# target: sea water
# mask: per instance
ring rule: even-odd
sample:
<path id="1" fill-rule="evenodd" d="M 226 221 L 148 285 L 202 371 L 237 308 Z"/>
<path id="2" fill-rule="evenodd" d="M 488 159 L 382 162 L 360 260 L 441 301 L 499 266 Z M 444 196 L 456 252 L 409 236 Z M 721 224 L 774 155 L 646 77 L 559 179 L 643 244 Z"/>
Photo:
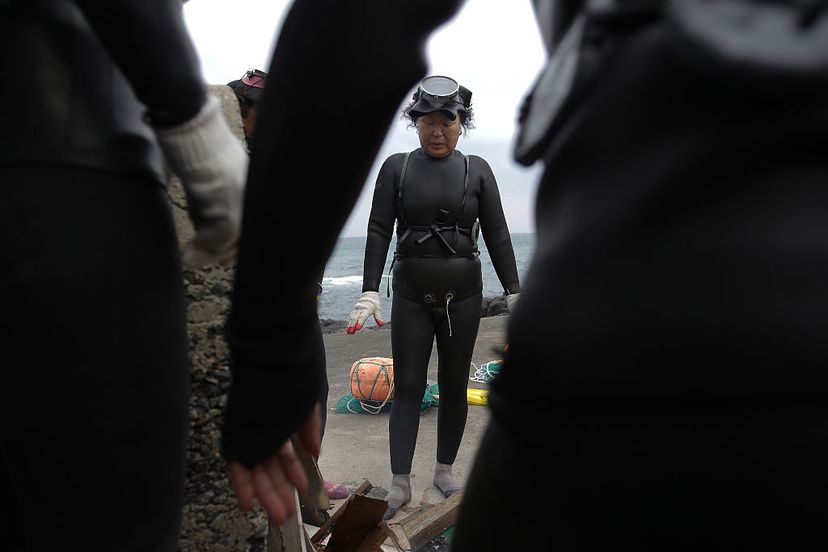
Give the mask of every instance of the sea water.
<path id="1" fill-rule="evenodd" d="M 366 237 L 345 237 L 339 239 L 325 270 L 322 295 L 319 306 L 319 315 L 322 319 L 345 320 L 362 292 L 363 265 Z M 534 252 L 536 234 L 520 233 L 511 235 L 519 277 L 523 279 Z M 487 250 L 484 239 L 480 239 L 479 246 L 483 280 L 483 296 L 496 296 L 503 294 L 503 288 L 498 279 Z M 380 296 L 382 313 L 384 320 L 390 320 L 391 310 L 391 299 L 387 297 L 386 292 L 394 246 L 392 238 L 383 272 Z"/>

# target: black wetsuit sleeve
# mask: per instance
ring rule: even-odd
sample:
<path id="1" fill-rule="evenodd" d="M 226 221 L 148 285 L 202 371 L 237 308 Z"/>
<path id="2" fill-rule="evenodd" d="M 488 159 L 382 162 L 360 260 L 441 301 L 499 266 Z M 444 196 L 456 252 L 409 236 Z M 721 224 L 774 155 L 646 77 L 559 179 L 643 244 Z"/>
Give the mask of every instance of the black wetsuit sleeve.
<path id="1" fill-rule="evenodd" d="M 390 125 L 397 119 L 399 106 L 427 69 L 424 46 L 432 31 L 453 16 L 463 3 L 459 0 L 339 0 L 294 0 L 283 22 L 269 68 L 269 81 L 283 85 L 266 87 L 257 115 L 256 132 L 252 147 L 232 303 L 226 331 L 233 358 L 231 364 L 233 380 L 229 391 L 222 446 L 224 457 L 252 467 L 272 455 L 308 416 L 319 397 L 321 368 L 308 351 L 319 345 L 315 279 L 325 265 L 364 186 Z M 342 132 L 358 123 L 359 134 Z M 370 101 L 366 100 L 365 85 L 371 85 Z"/>
<path id="2" fill-rule="evenodd" d="M 469 160 L 480 167 L 481 187 L 479 205 L 479 219 L 484 240 L 496 273 L 506 293 L 511 294 L 520 292 L 520 286 L 515 257 L 508 227 L 502 207 L 499 191 L 495 177 L 488 163 L 484 159 L 472 155 Z"/>
<path id="3" fill-rule="evenodd" d="M 207 89 L 200 71 L 199 60 L 183 18 L 183 9 L 180 0 L 115 0 L 104 2 L 93 0 L 76 0 L 77 5 L 116 64 L 124 74 L 141 102 L 147 107 L 153 124 L 160 126 L 174 125 L 188 120 L 197 114 L 207 98 Z"/>
<path id="4" fill-rule="evenodd" d="M 400 163 L 392 163 L 393 159 L 399 160 L 399 155 L 388 158 L 384 163 L 379 172 L 374 191 L 371 210 L 368 223 L 363 273 L 363 291 L 378 291 L 387 256 L 389 246 L 393 233 L 396 216 L 396 197 L 395 178 L 400 168 L 395 169 L 391 167 Z"/>

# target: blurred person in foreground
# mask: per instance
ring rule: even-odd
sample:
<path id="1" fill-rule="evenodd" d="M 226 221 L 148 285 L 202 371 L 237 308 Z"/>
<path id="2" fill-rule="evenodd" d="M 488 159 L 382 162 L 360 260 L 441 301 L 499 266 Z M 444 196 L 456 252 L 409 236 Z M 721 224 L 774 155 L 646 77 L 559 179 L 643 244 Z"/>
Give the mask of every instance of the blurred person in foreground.
<path id="1" fill-rule="evenodd" d="M 540 74 L 522 109 L 514 154 L 521 163 L 546 165 L 536 200 L 537 250 L 509 323 L 506 362 L 489 395 L 492 419 L 469 478 L 452 545 L 453 551 L 598 550 L 625 545 L 647 550 L 800 549 L 825 545 L 828 444 L 828 342 L 824 339 L 828 306 L 828 160 L 821 145 L 828 142 L 828 21 L 826 2 L 770 3 L 741 0 L 676 0 L 669 2 L 535 2 L 537 20 L 552 63 Z M 264 97 L 252 159 L 230 335 L 247 372 L 270 384 L 290 382 L 293 420 L 268 405 L 270 394 L 258 393 L 245 403 L 231 401 L 229 414 L 258 420 L 274 443 L 280 443 L 310 413 L 316 396 L 300 350 L 315 337 L 311 276 L 323 266 L 359 194 L 399 104 L 427 70 L 423 47 L 434 30 L 456 13 L 463 2 L 418 0 L 409 2 L 299 0 L 292 5 L 276 46 L 269 75 L 293 86 L 272 87 Z M 293 270 L 284 270 L 259 254 L 279 242 Z M 307 107 L 326 105 L 324 125 L 308 124 Z M 270 186 L 275 175 L 302 175 L 296 182 Z M 268 457 L 273 445 L 248 457 L 255 463 Z M 543 539 L 527 527 L 544 524 Z"/>
<path id="2" fill-rule="evenodd" d="M 71 542 L 85 550 L 177 551 L 182 512 L 189 402 L 186 322 L 180 253 L 166 190 L 166 164 L 182 181 L 196 235 L 183 252 L 183 262 L 191 268 L 234 260 L 248 157 L 225 121 L 217 99 L 209 94 L 177 0 L 116 0 L 102 4 L 88 1 L 32 0 L 0 2 L 0 104 L 3 110 L 0 141 L 0 342 L 6 356 L 1 369 L 4 393 L 0 408 L 0 540 L 8 550 L 57 550 Z"/>
<path id="3" fill-rule="evenodd" d="M 252 144 L 258 107 L 268 80 L 268 74 L 258 69 L 248 69 L 241 78 L 230 81 L 226 85 L 232 89 L 238 100 L 246 142 L 249 150 Z M 329 387 L 325 364 L 325 354 L 324 345 L 320 340 L 317 355 L 316 364 L 321 365 L 320 406 L 320 441 L 324 436 L 327 418 L 327 403 Z M 349 490 L 345 485 L 327 480 L 323 480 L 323 485 L 329 498 L 340 499 L 348 496 Z M 318 286 L 316 298 L 320 300 L 323 290 L 323 273 L 320 272 L 315 280 Z M 318 513 L 308 510 L 308 514 L 302 516 L 307 519 L 318 518 Z M 305 497 L 300 496 L 300 501 Z"/>

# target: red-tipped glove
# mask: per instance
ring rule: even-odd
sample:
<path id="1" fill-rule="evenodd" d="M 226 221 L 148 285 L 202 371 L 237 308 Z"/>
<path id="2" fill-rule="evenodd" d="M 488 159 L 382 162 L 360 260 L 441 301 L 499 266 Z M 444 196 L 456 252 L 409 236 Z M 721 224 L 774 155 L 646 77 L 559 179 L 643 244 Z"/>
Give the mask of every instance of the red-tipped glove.
<path id="1" fill-rule="evenodd" d="M 379 294 L 375 291 L 365 291 L 360 297 L 349 316 L 348 322 L 347 333 L 352 334 L 363 328 L 369 317 L 373 316 L 378 326 L 385 325 L 382 319 Z"/>

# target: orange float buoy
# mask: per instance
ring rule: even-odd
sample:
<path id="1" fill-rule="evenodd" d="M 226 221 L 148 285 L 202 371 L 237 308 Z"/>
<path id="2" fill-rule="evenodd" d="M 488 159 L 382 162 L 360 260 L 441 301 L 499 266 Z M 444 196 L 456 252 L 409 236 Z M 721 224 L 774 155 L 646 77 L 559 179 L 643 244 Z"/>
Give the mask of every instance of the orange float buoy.
<path id="1" fill-rule="evenodd" d="M 361 401 L 372 401 L 384 403 L 393 399 L 394 391 L 393 366 L 393 359 L 385 357 L 366 357 L 353 363 L 350 373 L 350 379 L 351 393 Z"/>

